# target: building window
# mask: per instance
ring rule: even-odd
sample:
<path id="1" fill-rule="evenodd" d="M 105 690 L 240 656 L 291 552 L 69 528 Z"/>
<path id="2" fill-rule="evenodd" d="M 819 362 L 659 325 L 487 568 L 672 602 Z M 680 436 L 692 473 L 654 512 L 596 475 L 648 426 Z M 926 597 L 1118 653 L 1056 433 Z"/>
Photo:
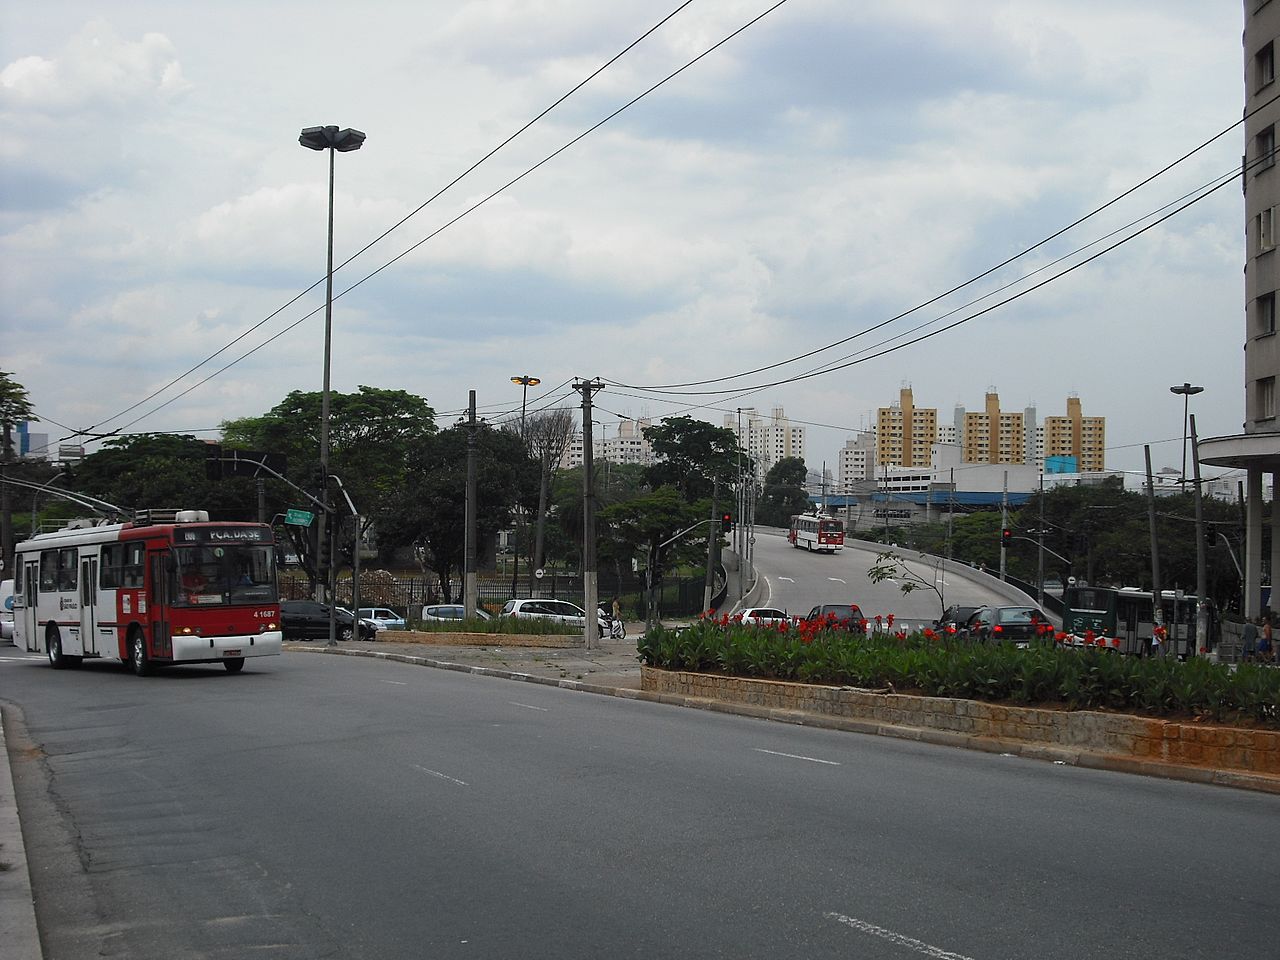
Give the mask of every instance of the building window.
<path id="1" fill-rule="evenodd" d="M 1256 154 L 1256 172 L 1268 168 L 1274 164 L 1275 144 L 1275 132 L 1274 125 L 1268 127 L 1255 136 Z"/>
<path id="2" fill-rule="evenodd" d="M 1275 333 L 1275 291 L 1259 296 L 1255 302 L 1256 324 L 1257 337 Z"/>
<path id="3" fill-rule="evenodd" d="M 1272 419 L 1276 416 L 1275 405 L 1275 377 L 1268 377 L 1257 380 L 1258 420 Z"/>
<path id="4" fill-rule="evenodd" d="M 1266 252 L 1275 248 L 1275 206 L 1263 210 L 1258 214 L 1256 221 L 1259 253 Z"/>
<path id="5" fill-rule="evenodd" d="M 1272 42 L 1268 42 L 1254 57 L 1255 71 L 1255 90 L 1260 90 L 1273 82 L 1275 77 L 1274 47 Z"/>

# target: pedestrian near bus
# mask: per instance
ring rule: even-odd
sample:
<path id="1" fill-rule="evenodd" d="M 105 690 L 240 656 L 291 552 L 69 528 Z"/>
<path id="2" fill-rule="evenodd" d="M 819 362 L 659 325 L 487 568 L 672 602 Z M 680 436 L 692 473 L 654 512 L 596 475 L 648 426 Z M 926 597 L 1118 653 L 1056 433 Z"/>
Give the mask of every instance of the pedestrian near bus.
<path id="1" fill-rule="evenodd" d="M 1259 632 L 1257 624 L 1253 619 L 1246 619 L 1241 635 L 1242 645 L 1242 661 L 1251 662 L 1256 658 Z"/>
<path id="2" fill-rule="evenodd" d="M 1273 629 L 1270 615 L 1263 617 L 1261 636 L 1258 646 L 1259 659 L 1264 662 L 1274 662 L 1275 654 L 1275 645 L 1273 641 Z"/>

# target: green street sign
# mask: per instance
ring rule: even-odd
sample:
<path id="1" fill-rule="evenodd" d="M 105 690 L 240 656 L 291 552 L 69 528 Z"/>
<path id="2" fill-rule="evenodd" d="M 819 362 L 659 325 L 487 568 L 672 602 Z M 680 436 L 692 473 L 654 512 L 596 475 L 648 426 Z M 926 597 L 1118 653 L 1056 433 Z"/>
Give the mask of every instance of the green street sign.
<path id="1" fill-rule="evenodd" d="M 295 525 L 305 527 L 309 527 L 312 523 L 314 519 L 314 514 L 307 511 L 296 509 L 288 509 L 285 514 L 284 523 L 291 525 Z"/>

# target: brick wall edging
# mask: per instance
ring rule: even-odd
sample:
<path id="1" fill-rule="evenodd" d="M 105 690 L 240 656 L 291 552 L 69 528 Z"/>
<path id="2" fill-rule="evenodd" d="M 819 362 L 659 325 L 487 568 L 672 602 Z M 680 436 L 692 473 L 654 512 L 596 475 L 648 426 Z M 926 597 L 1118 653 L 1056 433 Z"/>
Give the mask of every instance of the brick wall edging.
<path id="1" fill-rule="evenodd" d="M 959 699 L 874 692 L 849 688 L 663 670 L 641 665 L 641 691 L 748 705 L 758 708 L 800 712 L 939 731 L 972 738 L 990 738 L 1174 764 L 1198 766 L 1280 776 L 1280 732 L 1149 718 L 1130 715 L 1011 706 Z"/>
<path id="2" fill-rule="evenodd" d="M 387 642 L 411 643 L 446 646 L 495 646 L 518 647 L 560 648 L 584 647 L 585 641 L 581 635 L 440 632 L 434 631 L 383 631 L 378 638 Z"/>

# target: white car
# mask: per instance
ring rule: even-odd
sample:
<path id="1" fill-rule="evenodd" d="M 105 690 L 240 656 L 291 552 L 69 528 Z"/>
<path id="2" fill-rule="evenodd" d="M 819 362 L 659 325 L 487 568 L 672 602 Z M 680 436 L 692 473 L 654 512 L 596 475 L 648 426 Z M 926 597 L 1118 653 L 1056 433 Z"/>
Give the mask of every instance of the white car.
<path id="1" fill-rule="evenodd" d="M 12 641 L 14 637 L 14 580 L 6 579 L 0 585 L 0 639 Z"/>
<path id="2" fill-rule="evenodd" d="M 586 613 L 581 607 L 567 601 L 551 599 L 514 599 L 506 602 L 501 612 L 500 616 L 510 616 L 521 619 L 545 619 L 555 621 L 579 629 L 585 629 Z M 601 635 L 607 635 L 609 627 L 604 618 L 598 618 Z"/>
<path id="3" fill-rule="evenodd" d="M 767 626 L 792 625 L 793 620 L 785 610 L 776 608 L 745 608 L 740 615 L 742 623 L 746 625 Z"/>
<path id="4" fill-rule="evenodd" d="M 377 608 L 363 607 L 358 610 L 360 618 L 374 623 L 379 631 L 390 630 L 405 630 L 407 627 L 405 619 L 389 608 Z"/>
<path id="5" fill-rule="evenodd" d="M 422 607 L 422 621 L 460 621 L 465 619 L 465 607 L 461 604 L 435 604 Z M 480 608 L 476 609 L 476 618 L 480 620 L 489 620 L 492 616 Z"/>

